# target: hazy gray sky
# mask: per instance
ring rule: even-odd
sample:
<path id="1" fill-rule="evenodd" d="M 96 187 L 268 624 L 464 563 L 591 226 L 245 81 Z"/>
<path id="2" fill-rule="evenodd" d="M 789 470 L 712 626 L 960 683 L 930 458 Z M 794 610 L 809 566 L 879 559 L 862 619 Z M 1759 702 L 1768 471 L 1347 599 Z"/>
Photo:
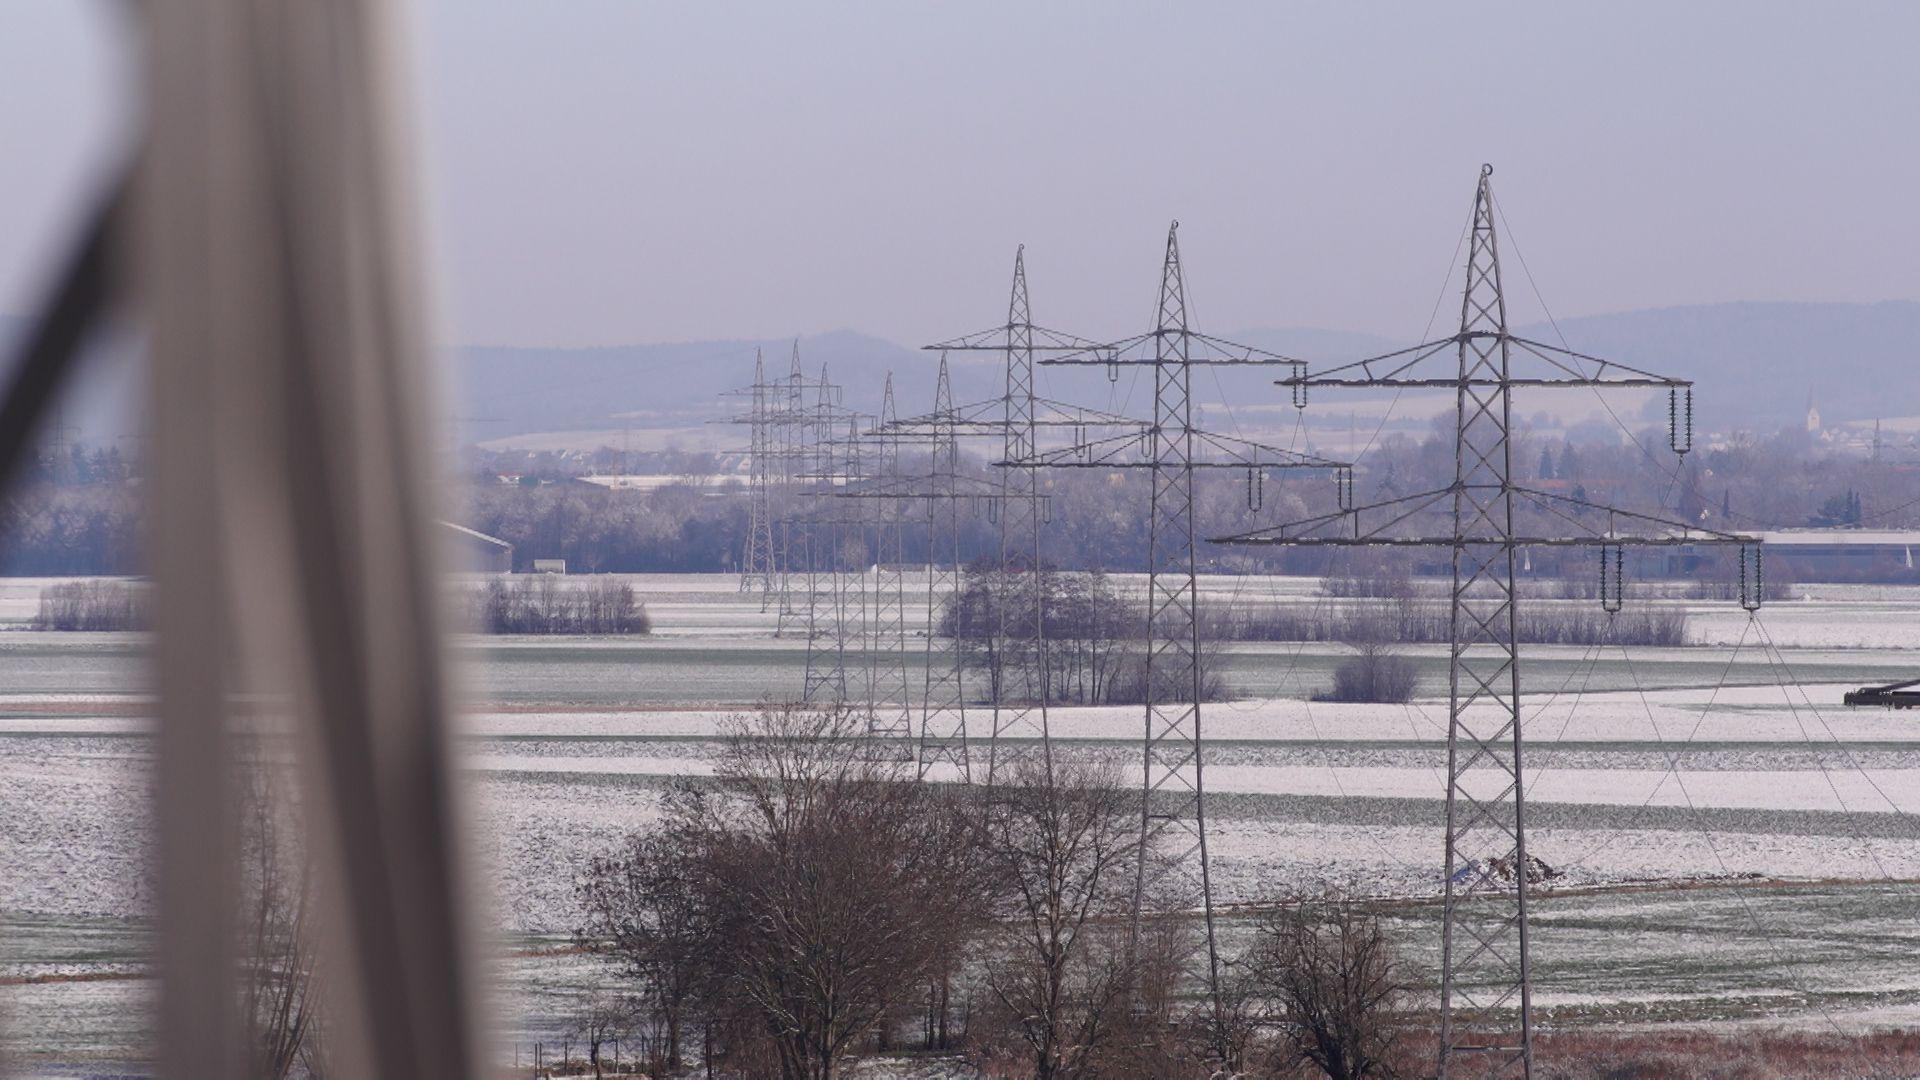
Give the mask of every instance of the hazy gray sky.
<path id="1" fill-rule="evenodd" d="M 1197 312 L 1208 328 L 1309 325 L 1411 338 L 1426 323 L 1485 159 L 1518 242 L 1556 315 L 1738 299 L 1867 300 L 1920 297 L 1920 148 L 1912 134 L 1920 87 L 1920 4 L 1168 4 L 650 3 L 637 0 L 427 0 L 414 21 L 422 152 L 449 338 L 469 343 L 582 344 L 782 335 L 851 326 L 912 344 L 998 321 L 1014 244 L 1027 243 L 1037 321 L 1098 336 L 1134 332 L 1147 324 L 1166 222 L 1178 216 Z M 58 0 L 0 0 L 0 310 L 25 311 L 90 172 L 124 125 L 125 51 L 109 9 Z"/>

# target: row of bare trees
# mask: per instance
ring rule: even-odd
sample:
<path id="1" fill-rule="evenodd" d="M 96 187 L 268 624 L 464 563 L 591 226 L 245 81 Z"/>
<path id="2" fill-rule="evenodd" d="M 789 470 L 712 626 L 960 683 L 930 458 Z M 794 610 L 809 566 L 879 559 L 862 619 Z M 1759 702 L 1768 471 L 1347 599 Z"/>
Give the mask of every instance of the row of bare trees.
<path id="1" fill-rule="evenodd" d="M 1009 573 L 984 560 L 965 567 L 959 587 L 944 600 L 937 631 L 954 642 L 964 662 L 984 676 L 983 699 L 1004 701 L 1019 697 L 1025 688 L 1043 687 L 1050 701 L 1084 704 L 1143 704 L 1151 693 L 1157 700 L 1177 700 L 1192 695 L 1192 688 L 1176 681 L 1185 675 L 1165 664 L 1149 673 L 1146 648 L 1147 612 L 1143 603 L 1119 594 L 1104 571 L 1079 572 L 1045 568 L 1036 573 Z M 1201 648 L 1201 699 L 1221 700 L 1228 695 L 1210 635 Z"/>
<path id="2" fill-rule="evenodd" d="M 774 707 L 735 722 L 710 781 L 682 783 L 665 797 L 662 820 L 584 868 L 577 885 L 584 917 L 577 940 L 618 967 L 631 998 L 648 1074 L 828 1079 L 869 1053 L 912 1050 L 965 1055 L 984 1075 L 1008 1077 L 1295 1075 L 1302 1066 L 1336 1077 L 1394 1076 L 1405 993 L 1400 969 L 1378 919 L 1361 904 L 1284 905 L 1257 922 L 1217 1012 L 1204 1007 L 1193 972 L 1201 944 L 1189 919 L 1151 920 L 1136 941 L 1127 920 L 1140 859 L 1138 795 L 1104 766 L 1074 761 L 1023 762 L 990 790 L 917 782 L 909 764 L 876 751 L 853 716 Z"/>
<path id="3" fill-rule="evenodd" d="M 469 624 L 488 634 L 567 634 L 618 635 L 651 633 L 651 618 L 631 584 L 602 576 L 571 580 L 554 574 L 537 574 L 490 581 L 468 597 Z"/>

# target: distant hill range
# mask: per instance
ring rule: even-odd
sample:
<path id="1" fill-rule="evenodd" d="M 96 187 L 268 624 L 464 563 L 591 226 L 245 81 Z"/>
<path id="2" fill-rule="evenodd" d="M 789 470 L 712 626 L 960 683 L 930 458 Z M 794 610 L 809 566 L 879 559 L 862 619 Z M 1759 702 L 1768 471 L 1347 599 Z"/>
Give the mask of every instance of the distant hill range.
<path id="1" fill-rule="evenodd" d="M 1561 320 L 1559 330 L 1574 349 L 1699 382 L 1697 418 L 1701 430 L 1772 429 L 1802 420 L 1811 397 L 1827 423 L 1920 415 L 1920 395 L 1911 391 L 1920 361 L 1920 302 L 1894 301 L 1873 304 L 1748 302 L 1644 310 Z M 455 347 L 449 354 L 464 438 L 491 439 L 542 432 L 697 430 L 729 411 L 723 392 L 750 382 L 755 349 L 761 350 L 770 376 L 786 373 L 793 341 L 719 341 L 582 348 Z M 802 368 L 814 378 L 824 362 L 852 408 L 877 409 L 886 373 L 892 371 L 901 415 L 921 414 L 931 406 L 937 355 L 844 329 L 799 340 Z M 1241 330 L 1223 335 L 1323 366 L 1412 344 L 1367 335 L 1307 328 Z M 1098 372 L 1048 372 L 1042 378 L 1042 393 L 1139 413 L 1149 401 L 1150 387 L 1123 381 L 1111 388 Z M 133 379 L 99 374 L 100 392 L 82 396 L 69 415 L 91 441 L 123 434 Z M 1195 396 L 1206 401 L 1230 400 L 1235 408 L 1284 402 L 1268 371 L 1224 372 L 1198 378 Z M 998 395 L 1002 377 L 997 355 L 952 354 L 956 397 L 968 402 Z M 23 321 L 0 318 L 0 343 L 15 344 Z M 1553 328 L 1533 325 L 1520 332 L 1543 341 L 1559 341 Z"/>
<path id="2" fill-rule="evenodd" d="M 1872 304 L 1749 302 L 1667 308 L 1560 320 L 1559 328 L 1573 348 L 1654 371 L 1695 378 L 1704 429 L 1750 428 L 1769 429 L 1804 419 L 1811 399 L 1828 423 L 1920 415 L 1920 396 L 1914 378 L 1920 371 L 1920 302 L 1890 301 Z M 1550 328 L 1532 327 L 1526 336 L 1556 343 Z"/>
<path id="3" fill-rule="evenodd" d="M 1803 421 L 1811 397 L 1827 423 L 1920 414 L 1920 394 L 1909 391 L 1920 368 L 1920 302 L 1892 301 L 1872 304 L 1745 302 L 1645 310 L 1560 320 L 1559 330 L 1571 348 L 1656 372 L 1695 378 L 1700 429 L 1771 429 Z M 484 438 L 533 431 L 686 425 L 721 415 L 723 390 L 750 382 L 754 348 L 762 348 L 770 375 L 786 372 L 792 342 L 740 341 L 577 349 L 460 348 L 456 357 L 469 415 L 504 418 L 484 431 Z M 848 330 L 800 340 L 803 369 L 813 378 L 824 361 L 854 408 L 877 409 L 882 381 L 891 370 L 902 416 L 930 408 L 937 356 Z M 1236 330 L 1223 336 L 1322 365 L 1360 358 L 1411 344 L 1368 335 L 1310 328 Z M 1137 414 L 1149 400 L 1150 387 L 1110 390 L 1099 373 L 1048 372 L 1042 378 L 1042 392 L 1102 406 L 1123 401 Z M 1202 400 L 1281 404 L 1284 400 L 1268 371 L 1224 372 L 1198 378 L 1195 395 Z M 957 397 L 974 401 L 998 395 L 1001 373 L 997 355 L 952 354 Z M 1551 344 L 1560 340 L 1552 326 L 1522 327 L 1522 334 Z"/>

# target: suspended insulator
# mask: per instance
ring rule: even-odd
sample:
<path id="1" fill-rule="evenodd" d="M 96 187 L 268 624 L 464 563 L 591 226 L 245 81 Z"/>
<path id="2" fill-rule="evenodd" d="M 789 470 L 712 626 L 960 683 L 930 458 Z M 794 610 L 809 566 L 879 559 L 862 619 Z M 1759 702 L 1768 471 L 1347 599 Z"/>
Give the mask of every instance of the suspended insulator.
<path id="1" fill-rule="evenodd" d="M 1340 510 L 1344 512 L 1352 511 L 1354 507 L 1354 475 L 1351 467 L 1340 467 L 1335 473 L 1337 503 Z"/>
<path id="2" fill-rule="evenodd" d="M 1140 438 L 1139 447 L 1142 461 L 1150 461 L 1154 460 L 1153 432 L 1149 430 L 1143 432 Z"/>
<path id="3" fill-rule="evenodd" d="M 1041 498 L 1041 520 L 1042 524 L 1051 524 L 1053 520 L 1052 505 L 1051 496 Z"/>
<path id="4" fill-rule="evenodd" d="M 1115 360 L 1109 359 L 1106 364 L 1106 372 L 1109 383 L 1117 383 L 1120 376 L 1119 365 Z"/>
<path id="5" fill-rule="evenodd" d="M 989 496 L 987 499 L 987 519 L 989 524 L 998 524 L 1000 511 L 999 506 L 1000 500 L 996 497 Z"/>
<path id="6" fill-rule="evenodd" d="M 1249 468 L 1247 475 L 1247 504 L 1250 511 L 1259 511 L 1263 503 L 1264 471 L 1257 466 Z"/>
<path id="7" fill-rule="evenodd" d="M 1684 402 L 1682 398 L 1682 388 L 1670 387 L 1669 399 L 1670 446 L 1677 455 L 1684 455 L 1693 448 L 1693 399 L 1692 387 L 1684 387 Z"/>
<path id="8" fill-rule="evenodd" d="M 1739 583 L 1740 601 L 1742 608 L 1750 612 L 1755 612 L 1761 607 L 1764 596 L 1762 550 L 1759 546 L 1742 544 L 1739 554 Z"/>
<path id="9" fill-rule="evenodd" d="M 1308 389 L 1305 382 L 1307 368 L 1305 363 L 1295 361 L 1292 365 L 1292 374 L 1291 387 L 1293 404 L 1298 409 L 1305 409 L 1307 402 Z"/>
<path id="10" fill-rule="evenodd" d="M 1600 571 L 1599 596 L 1603 610 L 1611 614 L 1619 612 L 1624 607 L 1624 550 L 1619 544 L 1603 544 L 1600 549 Z"/>

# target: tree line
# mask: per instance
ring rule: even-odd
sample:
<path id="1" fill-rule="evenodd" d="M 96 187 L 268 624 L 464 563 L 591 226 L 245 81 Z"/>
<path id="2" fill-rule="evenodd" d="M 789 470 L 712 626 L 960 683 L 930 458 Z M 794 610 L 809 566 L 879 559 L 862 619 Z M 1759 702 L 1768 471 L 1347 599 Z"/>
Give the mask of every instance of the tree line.
<path id="1" fill-rule="evenodd" d="M 944 599 L 935 631 L 954 642 L 962 662 L 982 676 L 981 697 L 988 701 L 1039 701 L 1069 704 L 1144 704 L 1150 695 L 1160 702 L 1192 696 L 1193 687 L 1174 683 L 1180 675 L 1164 662 L 1149 672 L 1146 644 L 1147 606 L 1118 594 L 1104 571 L 1072 572 L 1044 566 L 1036 572 L 1010 573 L 983 559 L 965 567 L 958 587 Z M 1229 691 L 1215 661 L 1214 635 L 1208 633 L 1200 643 L 1201 700 L 1223 700 Z"/>
<path id="2" fill-rule="evenodd" d="M 1716 439 L 1680 459 L 1667 450 L 1665 430 L 1582 430 L 1573 437 L 1535 433 L 1524 419 L 1514 428 L 1516 482 L 1581 502 L 1603 503 L 1728 531 L 1823 526 L 1911 527 L 1920 522 L 1920 462 L 1845 453 L 1795 428 L 1768 435 L 1737 433 Z M 567 478 L 586 469 L 586 456 L 543 455 L 539 482 L 530 488 L 476 480 L 468 502 L 473 526 L 516 543 L 516 558 L 559 557 L 586 569 L 612 571 L 735 570 L 747 528 L 745 485 L 735 477 L 713 487 L 711 474 L 688 473 L 689 484 L 648 492 L 592 490 Z M 1064 569 L 1132 571 L 1147 565 L 1148 479 L 1138 470 L 1057 470 L 1041 474 L 1048 518 L 1041 557 Z M 1334 509 L 1334 487 L 1325 475 L 1273 472 L 1252 499 L 1240 473 L 1208 471 L 1196 483 L 1195 514 L 1199 536 L 1229 535 Z M 1357 473 L 1355 497 L 1360 504 L 1446 487 L 1454 466 L 1452 418 L 1442 416 L 1424 436 L 1390 433 L 1373 444 Z M 1203 545 L 1197 551 L 1202 571 L 1343 574 L 1368 555 L 1323 550 Z M 998 530 L 983 509 L 963 514 L 959 542 L 962 563 L 998 558 Z M 1576 551 L 1533 551 L 1529 573 L 1543 577 L 1577 577 L 1585 572 L 1584 556 Z M 911 563 L 927 561 L 925 528 L 909 527 L 905 556 Z M 1889 565 L 1868 572 L 1886 580 L 1911 580 L 1910 568 Z M 974 457 L 962 469 L 989 479 L 993 470 Z M 1401 564 L 1422 572 L 1440 569 L 1401 555 Z M 925 462 L 908 456 L 903 471 L 924 470 Z M 924 520 L 925 506 L 910 506 L 909 517 Z M 853 542 L 871 556 L 871 540 Z M 697 471 L 700 462 L 691 458 L 680 465 Z"/>
<path id="3" fill-rule="evenodd" d="M 1574 439 L 1535 434 L 1524 420 L 1514 430 L 1516 480 L 1576 500 L 1613 504 L 1727 530 L 1844 525 L 1907 527 L 1920 521 L 1920 462 L 1843 453 L 1798 429 L 1721 437 L 1679 460 L 1666 450 L 1664 431 L 1584 432 Z M 630 456 L 605 448 L 594 454 L 486 454 L 455 483 L 452 518 L 515 544 L 516 569 L 529 569 L 533 559 L 557 558 L 588 572 L 713 572 L 736 570 L 747 530 L 746 485 L 711 455 L 652 452 L 638 466 L 681 481 L 651 491 L 613 490 L 576 482 L 590 470 L 636 465 Z M 138 460 L 112 448 L 71 447 L 63 465 L 42 459 L 27 483 L 0 508 L 0 573 L 55 575 L 137 573 L 142 526 Z M 1148 487 L 1140 471 L 1057 470 L 1043 475 L 1049 521 L 1042 556 L 1063 568 L 1126 571 L 1146 565 Z M 1333 486 L 1324 475 L 1272 473 L 1253 500 L 1238 473 L 1209 471 L 1196 487 L 1195 518 L 1201 536 L 1227 535 L 1332 509 Z M 1363 503 L 1446 486 L 1453 476 L 1452 422 L 1443 416 L 1423 438 L 1395 432 L 1377 440 L 1358 470 L 1356 498 Z M 1338 574 L 1355 556 L 1304 549 L 1254 549 L 1201 545 L 1202 570 Z M 998 556 L 998 529 L 982 510 L 964 515 L 959 541 L 963 562 Z M 1558 575 L 1577 554 L 1535 552 L 1532 573 Z M 907 560 L 924 563 L 928 554 L 924 527 L 906 529 Z M 1911 579 L 1910 568 L 1889 566 L 1869 572 L 1889 580 Z M 991 477 L 992 469 L 976 456 L 963 467 L 976 477 Z M 908 457 L 904 471 L 924 470 L 925 462 Z M 924 506 L 910 506 L 909 518 L 924 519 Z"/>

